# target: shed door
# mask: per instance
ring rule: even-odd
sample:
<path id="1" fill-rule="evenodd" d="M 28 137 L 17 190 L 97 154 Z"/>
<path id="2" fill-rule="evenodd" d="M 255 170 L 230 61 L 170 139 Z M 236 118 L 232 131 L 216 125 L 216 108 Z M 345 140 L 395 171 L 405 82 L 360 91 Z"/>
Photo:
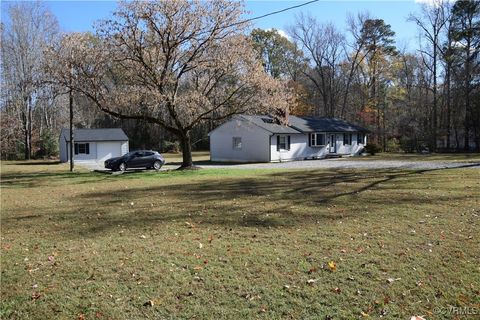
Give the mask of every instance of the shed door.
<path id="1" fill-rule="evenodd" d="M 114 157 L 118 157 L 121 156 L 121 142 L 98 142 L 97 145 L 97 161 L 103 162 L 107 159 Z"/>

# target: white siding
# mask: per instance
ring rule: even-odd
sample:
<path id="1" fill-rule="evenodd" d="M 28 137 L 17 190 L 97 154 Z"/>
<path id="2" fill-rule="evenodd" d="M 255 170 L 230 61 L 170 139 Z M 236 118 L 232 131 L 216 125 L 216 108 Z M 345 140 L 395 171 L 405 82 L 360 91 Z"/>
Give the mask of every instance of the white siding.
<path id="1" fill-rule="evenodd" d="M 68 155 L 67 146 L 68 144 L 62 136 L 63 135 L 60 135 L 59 142 L 59 150 L 60 162 L 67 162 L 69 158 L 68 159 Z"/>
<path id="2" fill-rule="evenodd" d="M 127 141 L 125 141 L 121 143 L 121 154 L 122 156 L 127 153 L 129 152 L 129 142 Z"/>
<path id="3" fill-rule="evenodd" d="M 110 158 L 117 157 L 121 156 L 122 148 L 122 142 L 118 141 L 104 141 L 100 142 L 96 142 L 96 156 L 95 160 L 99 162 L 103 162 L 108 159 Z"/>
<path id="4" fill-rule="evenodd" d="M 270 133 L 267 131 L 247 121 L 235 119 L 225 123 L 211 132 L 210 133 L 210 156 L 212 161 L 249 162 L 269 162 L 269 141 Z M 233 137 L 241 137 L 241 149 L 233 149 Z"/>
<path id="5" fill-rule="evenodd" d="M 270 143 L 271 161 L 279 161 L 300 160 L 314 158 L 323 158 L 327 156 L 329 152 L 329 140 L 331 134 L 335 134 L 336 152 L 337 154 L 348 155 L 354 155 L 359 153 L 365 145 L 363 144 L 357 144 L 357 134 L 352 132 L 352 145 L 343 145 L 343 133 L 326 133 L 326 137 L 325 140 L 327 144 L 326 146 L 318 147 L 309 147 L 308 144 L 309 134 L 290 134 L 291 143 L 290 150 L 283 150 L 277 151 L 277 135 L 272 135 Z M 366 137 L 364 139 L 366 142 Z"/>
<path id="6" fill-rule="evenodd" d="M 337 143 L 337 154 L 348 155 L 352 155 L 359 154 L 365 145 L 364 143 L 358 144 L 357 141 L 357 134 L 359 133 L 352 133 L 352 140 L 350 145 L 345 145 L 343 144 L 343 140 L 344 134 L 342 133 L 337 133 L 337 139 L 336 137 Z M 366 135 L 363 140 L 366 141 Z"/>
<path id="7" fill-rule="evenodd" d="M 306 158 L 322 158 L 326 156 L 327 151 L 325 147 L 308 147 L 308 140 L 309 136 L 306 134 L 290 134 L 290 150 L 283 150 L 277 151 L 277 134 L 271 137 L 270 145 L 271 157 L 271 161 L 303 160 Z M 288 134 L 284 134 L 286 135 L 281 136 L 288 136 Z"/>
<path id="8" fill-rule="evenodd" d="M 89 161 L 94 160 L 95 162 L 97 155 L 96 144 L 98 143 L 94 142 L 76 141 L 75 141 L 73 142 L 76 143 L 89 143 L 89 154 L 74 154 L 74 160 L 77 161 Z M 69 154 L 69 144 L 68 142 L 67 154 Z M 75 148 L 74 151 L 75 153 Z"/>
<path id="9" fill-rule="evenodd" d="M 109 158 L 113 157 L 117 157 L 123 155 L 129 151 L 129 146 L 128 141 L 103 141 L 95 142 L 77 141 L 74 143 L 89 143 L 89 154 L 80 154 L 74 155 L 74 161 L 93 161 L 102 162 Z M 69 161 L 69 143 L 65 142 L 64 140 L 60 139 L 60 161 L 65 162 Z"/>

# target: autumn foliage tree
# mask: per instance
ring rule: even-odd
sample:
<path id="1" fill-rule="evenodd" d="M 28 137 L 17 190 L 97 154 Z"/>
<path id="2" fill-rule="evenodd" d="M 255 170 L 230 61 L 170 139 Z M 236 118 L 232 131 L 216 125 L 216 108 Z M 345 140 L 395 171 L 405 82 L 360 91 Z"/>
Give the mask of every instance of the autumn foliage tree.
<path id="1" fill-rule="evenodd" d="M 149 2 L 143 1 L 121 2 L 111 19 L 102 21 L 97 26 L 96 35 L 74 34 L 68 35 L 49 51 L 51 64 L 46 66 L 55 81 L 85 95 L 99 108 L 112 116 L 124 119 L 140 119 L 160 126 L 177 136 L 181 143 L 183 154 L 182 168 L 189 168 L 193 166 L 191 150 L 191 130 L 204 121 L 221 120 L 239 113 L 268 112 L 273 108 L 287 108 L 290 99 L 282 83 L 266 74 L 251 43 L 244 31 L 247 26 L 241 22 L 242 5 L 235 1 L 217 0 L 213 1 L 167 1 Z"/>

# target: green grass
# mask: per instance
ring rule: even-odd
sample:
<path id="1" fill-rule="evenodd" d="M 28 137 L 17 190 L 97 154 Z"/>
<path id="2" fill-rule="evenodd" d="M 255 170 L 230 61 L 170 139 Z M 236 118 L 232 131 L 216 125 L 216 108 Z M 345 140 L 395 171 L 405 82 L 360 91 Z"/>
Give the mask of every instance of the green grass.
<path id="1" fill-rule="evenodd" d="M 161 154 L 165 157 L 167 164 L 176 164 L 180 165 L 182 162 L 182 154 L 180 153 L 163 153 L 165 154 Z M 210 155 L 209 151 L 196 151 L 198 152 L 193 152 L 193 161 L 196 162 L 209 162 L 210 160 Z"/>
<path id="2" fill-rule="evenodd" d="M 356 319 L 367 313 L 370 318 L 407 319 L 414 315 L 424 315 L 429 319 L 452 319 L 451 315 L 432 314 L 435 307 L 480 307 L 480 225 L 480 170 L 462 169 L 408 171 L 388 170 L 259 170 L 209 169 L 192 171 L 142 172 L 120 175 L 109 175 L 82 171 L 70 174 L 67 165 L 42 163 L 27 166 L 17 162 L 1 162 L 1 289 L 0 318 L 5 319 L 127 319 L 210 318 L 214 319 L 249 318 Z M 327 264 L 332 261 L 336 262 L 336 271 L 331 271 Z M 143 306 L 148 301 L 152 301 L 154 306 Z M 388 283 L 388 278 L 399 279 Z"/>

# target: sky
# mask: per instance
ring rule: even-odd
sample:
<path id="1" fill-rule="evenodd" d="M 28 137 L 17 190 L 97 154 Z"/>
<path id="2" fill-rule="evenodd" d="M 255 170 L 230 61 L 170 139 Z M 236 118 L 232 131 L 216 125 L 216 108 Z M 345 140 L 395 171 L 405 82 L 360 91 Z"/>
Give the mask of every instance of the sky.
<path id="1" fill-rule="evenodd" d="M 431 0 L 372 0 L 368 1 L 358 0 L 340 0 L 336 1 L 322 0 L 321 1 L 254 21 L 254 27 L 266 29 L 274 28 L 281 30 L 287 30 L 288 26 L 294 24 L 295 16 L 301 13 L 311 15 L 322 23 L 332 22 L 341 30 L 345 30 L 347 14 L 355 14 L 361 12 L 369 12 L 373 17 L 384 19 L 386 23 L 390 24 L 396 35 L 396 42 L 398 47 L 410 50 L 418 46 L 418 30 L 414 24 L 406 21 L 409 13 L 418 13 L 420 9 L 420 3 Z M 97 20 L 109 17 L 111 12 L 116 8 L 116 1 L 44 1 L 57 18 L 63 31 L 93 31 L 93 24 Z M 250 12 L 245 18 L 251 18 L 307 2 L 307 0 L 287 1 L 273 1 L 258 0 L 254 1 L 246 1 L 246 10 Z M 2 1 L 2 22 L 6 17 L 6 11 L 9 1 Z"/>

